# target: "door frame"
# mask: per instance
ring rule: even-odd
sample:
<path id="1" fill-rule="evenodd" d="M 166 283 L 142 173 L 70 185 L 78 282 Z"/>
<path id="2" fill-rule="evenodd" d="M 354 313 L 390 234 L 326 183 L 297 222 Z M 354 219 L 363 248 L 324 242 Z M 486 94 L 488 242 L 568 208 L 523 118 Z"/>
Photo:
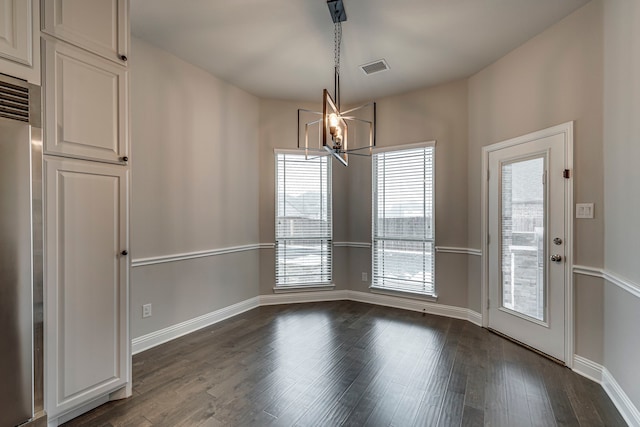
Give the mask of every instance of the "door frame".
<path id="1" fill-rule="evenodd" d="M 489 255 L 488 251 L 489 209 L 488 199 L 489 195 L 489 153 L 543 138 L 563 134 L 565 146 L 565 169 L 569 169 L 570 177 L 565 182 L 565 217 L 566 243 L 565 247 L 566 253 L 565 286 L 565 344 L 564 361 L 567 367 L 572 368 L 574 351 L 574 335 L 573 268 L 573 236 L 574 232 L 573 209 L 573 151 L 574 137 L 573 132 L 574 122 L 570 121 L 562 124 L 482 147 L 482 168 L 481 213 L 482 273 L 481 303 L 482 309 L 482 326 L 488 329 L 489 321 L 489 313 L 488 309 L 489 297 Z"/>

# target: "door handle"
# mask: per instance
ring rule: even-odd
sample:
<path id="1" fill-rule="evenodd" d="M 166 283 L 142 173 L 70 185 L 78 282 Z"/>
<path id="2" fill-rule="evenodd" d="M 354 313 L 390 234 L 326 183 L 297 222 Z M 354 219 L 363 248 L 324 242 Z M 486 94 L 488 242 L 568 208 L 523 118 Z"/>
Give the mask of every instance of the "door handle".
<path id="1" fill-rule="evenodd" d="M 553 262 L 558 263 L 562 262 L 563 258 L 563 256 L 558 254 L 555 254 L 550 256 L 550 260 Z"/>

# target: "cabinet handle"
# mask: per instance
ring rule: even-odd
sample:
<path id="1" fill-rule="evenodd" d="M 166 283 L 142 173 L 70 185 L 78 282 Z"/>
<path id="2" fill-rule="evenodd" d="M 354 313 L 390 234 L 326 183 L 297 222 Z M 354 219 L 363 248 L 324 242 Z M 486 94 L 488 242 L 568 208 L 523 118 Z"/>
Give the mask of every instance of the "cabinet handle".
<path id="1" fill-rule="evenodd" d="M 126 62 L 128 59 L 126 55 L 120 55 L 120 58 L 121 60 Z"/>
<path id="2" fill-rule="evenodd" d="M 121 255 L 126 256 L 128 255 L 128 251 L 127 250 L 123 250 L 121 253 Z"/>
<path id="3" fill-rule="evenodd" d="M 126 156 L 124 156 L 119 159 L 123 162 L 127 162 L 128 161 L 128 157 Z"/>

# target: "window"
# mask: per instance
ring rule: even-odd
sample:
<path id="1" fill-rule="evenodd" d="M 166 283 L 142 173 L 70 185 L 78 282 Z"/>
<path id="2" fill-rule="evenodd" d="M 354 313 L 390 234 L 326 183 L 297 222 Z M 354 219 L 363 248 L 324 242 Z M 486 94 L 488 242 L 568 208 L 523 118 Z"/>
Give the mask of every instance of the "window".
<path id="1" fill-rule="evenodd" d="M 305 159 L 305 155 L 276 152 L 276 287 L 325 285 L 332 284 L 332 219 L 331 196 L 331 161 L 326 155 Z"/>
<path id="2" fill-rule="evenodd" d="M 373 155 L 373 206 L 372 215 L 373 237 L 372 262 L 373 266 L 372 287 L 387 290 L 408 292 L 435 296 L 434 275 L 434 143 L 424 143 L 404 147 L 391 151 L 379 151 Z"/>

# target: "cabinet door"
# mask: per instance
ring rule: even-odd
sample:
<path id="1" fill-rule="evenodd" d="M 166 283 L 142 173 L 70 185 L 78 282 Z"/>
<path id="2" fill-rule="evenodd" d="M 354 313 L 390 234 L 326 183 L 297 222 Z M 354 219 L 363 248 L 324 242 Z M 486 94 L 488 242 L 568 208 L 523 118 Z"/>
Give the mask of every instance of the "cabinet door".
<path id="1" fill-rule="evenodd" d="M 128 256 L 120 254 L 128 245 L 128 171 L 126 167 L 78 160 L 46 157 L 44 163 L 45 193 L 45 221 L 46 253 L 45 259 L 46 295 L 45 337 L 46 341 L 46 409 L 50 419 L 125 385 L 129 378 L 128 293 Z"/>
<path id="2" fill-rule="evenodd" d="M 57 38 L 91 51 L 108 59 L 125 65 L 129 43 L 129 5 L 128 0 L 44 0 L 44 9 L 43 31 Z"/>
<path id="3" fill-rule="evenodd" d="M 23 79 L 38 85 L 40 84 L 39 55 L 39 0 L 0 0 L 0 73 Z"/>
<path id="4" fill-rule="evenodd" d="M 102 58 L 62 42 L 48 39 L 45 44 L 45 154 L 51 154 L 112 162 L 122 162 L 128 151 L 127 70 Z"/>

